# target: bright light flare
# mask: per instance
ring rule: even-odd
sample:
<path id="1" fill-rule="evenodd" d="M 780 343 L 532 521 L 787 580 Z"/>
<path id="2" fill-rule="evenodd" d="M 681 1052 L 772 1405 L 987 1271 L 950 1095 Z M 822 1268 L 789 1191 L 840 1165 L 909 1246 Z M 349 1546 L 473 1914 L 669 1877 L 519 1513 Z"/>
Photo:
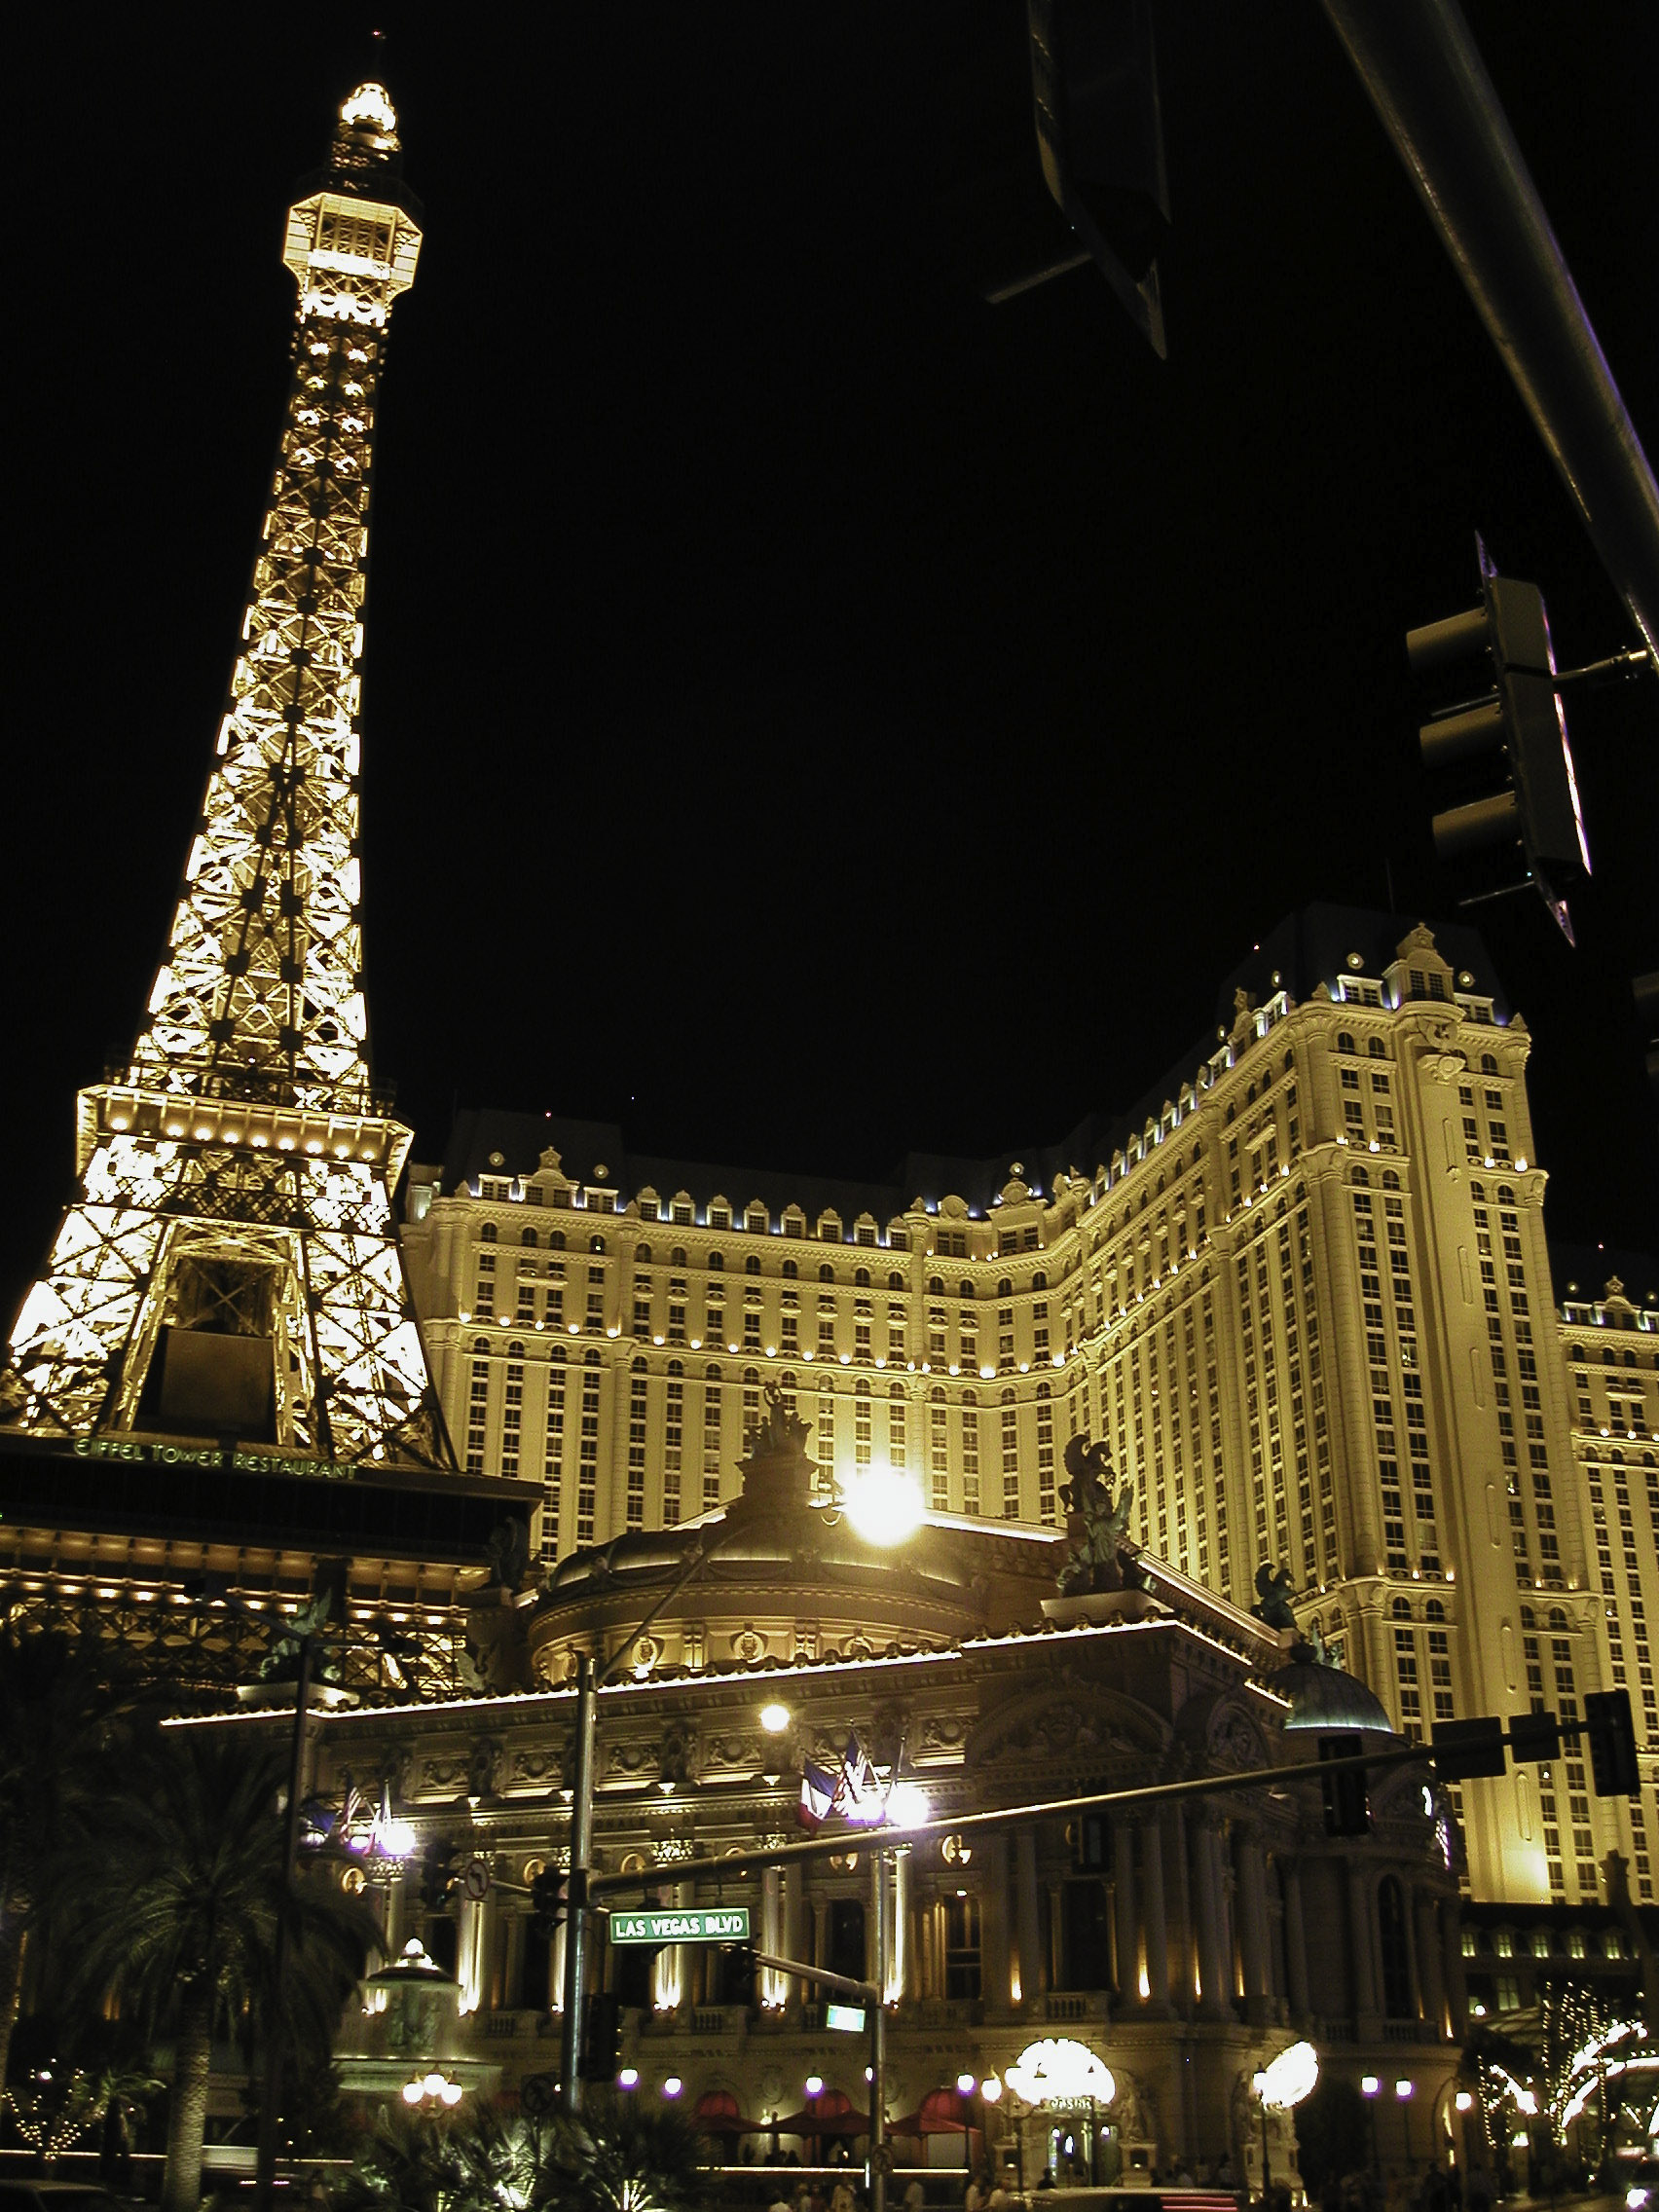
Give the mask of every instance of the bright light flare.
<path id="1" fill-rule="evenodd" d="M 767 1734 L 775 1736 L 785 1733 L 791 1724 L 792 1716 L 790 1707 L 774 1700 L 761 1707 L 758 1717 L 761 1727 Z"/>
<path id="2" fill-rule="evenodd" d="M 888 1548 L 908 1540 L 920 1527 L 926 1510 L 919 1483 L 909 1474 L 881 1465 L 853 1470 L 845 1479 L 842 1488 L 846 1518 L 857 1533 L 873 1546 Z"/>
<path id="3" fill-rule="evenodd" d="M 886 1798 L 886 1823 L 888 1826 L 905 1829 L 924 1825 L 931 1818 L 931 1804 L 926 1791 L 915 1783 L 900 1782 L 891 1788 Z"/>
<path id="4" fill-rule="evenodd" d="M 1310 2042 L 1299 2041 L 1276 2055 L 1260 2077 L 1260 2092 L 1265 2104 L 1273 2109 L 1289 2109 L 1299 2104 L 1313 2090 L 1318 2077 L 1317 2055 Z"/>

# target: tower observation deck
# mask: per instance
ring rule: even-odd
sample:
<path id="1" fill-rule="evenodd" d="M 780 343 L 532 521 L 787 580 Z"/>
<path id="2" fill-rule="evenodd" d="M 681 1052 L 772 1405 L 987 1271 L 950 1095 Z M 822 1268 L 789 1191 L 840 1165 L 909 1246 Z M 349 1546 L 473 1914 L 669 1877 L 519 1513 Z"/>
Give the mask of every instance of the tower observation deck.
<path id="1" fill-rule="evenodd" d="M 390 1198 L 412 1138 L 372 1086 L 360 931 L 359 692 L 375 417 L 390 310 L 414 279 L 422 233 L 402 176 L 395 114 L 384 87 L 369 82 L 343 102 L 326 164 L 288 211 L 283 255 L 299 290 L 292 385 L 227 703 L 162 963 L 128 1063 L 79 1094 L 76 1187 L 41 1276 L 22 1303 L 0 1390 L 0 1422 L 36 1439 L 208 1438 L 305 1456 L 333 1467 L 455 1469 L 395 1241 Z"/>

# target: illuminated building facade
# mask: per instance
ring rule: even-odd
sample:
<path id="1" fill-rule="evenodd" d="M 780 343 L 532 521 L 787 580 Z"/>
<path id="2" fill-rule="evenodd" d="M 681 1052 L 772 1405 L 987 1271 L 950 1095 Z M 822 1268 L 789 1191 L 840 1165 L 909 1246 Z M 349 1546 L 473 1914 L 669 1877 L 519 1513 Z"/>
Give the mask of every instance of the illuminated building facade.
<path id="1" fill-rule="evenodd" d="M 982 1162 L 911 1156 L 889 1184 L 864 1186 L 633 1156 L 615 1127 L 487 1111 L 461 1115 L 444 1161 L 412 1169 L 404 1237 L 440 1391 L 464 1462 L 540 1490 L 543 1557 L 694 1516 L 727 1494 L 769 1382 L 811 1422 L 823 1480 L 884 1460 L 918 1477 L 933 1507 L 968 1519 L 1055 1527 L 1059 1456 L 1073 1433 L 1100 1437 L 1136 1488 L 1136 1535 L 1194 1581 L 1247 1608 L 1264 1566 L 1289 1569 L 1298 1609 L 1413 1736 L 1451 1716 L 1525 1710 L 1547 1643 L 1549 1703 L 1563 1709 L 1637 1661 L 1633 1622 L 1616 1663 L 1606 1641 L 1593 1518 L 1554 1305 L 1524 1073 L 1530 1043 L 1473 932 L 1319 906 L 1287 921 L 1223 986 L 1221 1027 L 1125 1118 L 1088 1120 L 1058 1144 Z M 1588 1797 L 1576 1755 L 1556 1778 L 1553 1818 L 1532 1773 L 1461 1790 L 1474 1897 L 1594 1900 L 1607 1849 L 1635 1857 L 1637 1897 L 1650 1900 L 1651 1788 L 1633 1812 Z M 1654 1336 L 1638 1324 L 1637 1345 L 1650 1422 Z"/>
<path id="2" fill-rule="evenodd" d="M 803 1760 L 837 1773 L 853 1731 L 882 1782 L 903 1781 L 912 1822 L 1105 1789 L 1270 1769 L 1272 1790 L 1205 1790 L 1126 1816 L 1027 1818 L 1004 1832 L 945 1832 L 907 1844 L 887 1862 L 889 2111 L 902 2163 L 929 2155 L 903 2121 L 944 2116 L 932 2159 L 958 2167 L 984 2145 L 1033 2181 L 1070 2140 L 1075 2169 L 1108 2180 L 1227 2157 L 1258 2187 L 1262 2115 L 1249 2087 L 1257 2070 L 1300 2036 L 1388 2082 L 1378 2151 L 1390 2168 L 1456 2141 L 1454 2094 L 1464 2021 L 1455 1821 L 1421 1766 L 1375 1776 L 1370 1834 L 1330 1836 L 1317 1774 L 1320 1736 L 1346 1730 L 1379 1752 L 1398 1746 L 1380 1704 L 1359 1682 L 1148 1555 L 1133 1587 L 1098 1597 L 1055 1597 L 1056 1536 L 995 1517 L 932 1514 L 904 1546 L 881 1551 L 814 1488 L 814 1460 L 762 1430 L 737 1484 L 789 1499 L 723 1539 L 630 1651 L 630 1672 L 599 1698 L 595 1845 L 600 1872 L 641 1875 L 641 1896 L 673 1909 L 744 1906 L 760 1948 L 863 1980 L 872 1972 L 869 1831 L 848 1827 L 845 1848 L 811 1863 L 692 1878 L 687 1862 L 794 1840 Z M 379 1902 L 389 1956 L 418 1941 L 460 2015 L 418 2043 L 395 2006 L 347 2020 L 337 2063 L 348 2090 L 381 2100 L 430 2068 L 472 2090 L 544 2088 L 558 2062 L 563 1932 L 537 1933 L 529 1889 L 566 1847 L 576 1649 L 614 1651 L 680 1575 L 719 1516 L 568 1556 L 533 1607 L 502 1612 L 519 1694 L 321 1717 L 312 1789 L 321 1809 L 385 1803 L 413 1835 L 401 1861 L 378 1851 L 368 1832 L 332 1840 L 344 1877 Z M 619 2078 L 645 2099 L 759 2123 L 789 2118 L 814 2079 L 866 2113 L 865 2036 L 839 2030 L 811 1987 L 701 1943 L 646 1951 L 608 1944 L 600 1971 L 620 2008 Z M 1066 2038 L 1111 2077 L 1093 2094 L 1051 2105 L 1017 2095 L 1021 2056 L 1048 2038 Z M 1286 2115 L 1269 2118 L 1273 2173 L 1294 2180 L 1295 2143 Z M 439 1902 L 424 1868 L 446 1860 L 456 1888 Z M 993 2083 L 993 2099 L 953 2097 L 959 2074 Z M 277 1714 L 202 1724 L 280 1730 Z"/>

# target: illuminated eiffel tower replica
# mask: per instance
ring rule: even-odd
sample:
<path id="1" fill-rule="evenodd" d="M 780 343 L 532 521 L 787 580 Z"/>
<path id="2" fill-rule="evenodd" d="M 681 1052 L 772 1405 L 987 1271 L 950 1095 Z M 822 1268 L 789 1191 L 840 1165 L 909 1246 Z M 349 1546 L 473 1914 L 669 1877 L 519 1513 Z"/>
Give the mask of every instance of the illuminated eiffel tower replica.
<path id="1" fill-rule="evenodd" d="M 78 1473 L 97 1476 L 100 1525 L 177 1532 L 180 1514 L 241 1533 L 284 1516 L 309 1550 L 328 1549 L 327 1512 L 300 1499 L 302 1484 L 356 1482 L 457 1490 L 500 1518 L 456 1466 L 402 1269 L 390 1199 L 412 1138 L 371 1085 L 360 936 L 359 679 L 375 412 L 391 305 L 413 282 L 422 234 L 402 180 L 395 114 L 383 87 L 368 82 L 343 102 L 326 166 L 288 212 L 283 259 L 300 288 L 293 384 L 230 691 L 162 966 L 129 1064 L 79 1094 L 76 1188 L 41 1276 L 22 1303 L 0 1390 L 0 1521 L 14 1526 L 47 1503 L 55 1520 Z M 226 1471 L 210 1508 L 186 1506 L 179 1483 L 208 1466 Z"/>

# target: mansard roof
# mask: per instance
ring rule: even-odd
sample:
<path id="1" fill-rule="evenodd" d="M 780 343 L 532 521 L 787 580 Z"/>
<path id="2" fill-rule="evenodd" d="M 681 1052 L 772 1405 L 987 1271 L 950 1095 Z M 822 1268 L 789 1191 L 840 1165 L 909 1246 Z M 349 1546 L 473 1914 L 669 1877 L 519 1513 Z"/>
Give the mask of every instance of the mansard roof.
<path id="1" fill-rule="evenodd" d="M 986 1216 L 1015 1174 L 1036 1197 L 1047 1198 L 1059 1176 L 1071 1172 L 1090 1176 L 1154 1124 L 1218 1050 L 1214 1034 L 1198 1041 L 1126 1110 L 1090 1113 L 1056 1141 L 1021 1146 L 979 1159 L 926 1152 L 908 1152 L 887 1179 L 862 1181 L 777 1169 L 696 1161 L 630 1151 L 619 1124 L 469 1107 L 457 1116 L 442 1166 L 442 1190 L 452 1193 L 491 1172 L 531 1175 L 550 1145 L 572 1181 L 609 1186 L 623 1205 L 641 1191 L 653 1190 L 663 1203 L 682 1191 L 693 1200 L 700 1221 L 711 1198 L 728 1199 L 737 1218 L 756 1199 L 766 1205 L 774 1225 L 786 1207 L 797 1204 L 811 1221 L 830 1210 L 848 1227 L 863 1213 L 885 1225 L 921 1199 L 931 1210 L 948 1196 L 964 1199 L 972 1216 Z M 1495 970 L 1476 931 L 1459 924 L 1423 924 L 1407 916 L 1316 903 L 1286 918 L 1224 978 L 1218 998 L 1218 1024 L 1225 1035 L 1235 1024 L 1239 991 L 1251 1006 L 1264 1006 L 1282 990 L 1293 1005 L 1310 997 L 1321 983 L 1335 996 L 1341 978 L 1358 974 L 1377 980 L 1399 962 L 1401 944 L 1415 929 L 1427 928 L 1458 989 L 1492 1002 L 1496 1022 L 1508 1021 L 1510 1011 Z"/>

